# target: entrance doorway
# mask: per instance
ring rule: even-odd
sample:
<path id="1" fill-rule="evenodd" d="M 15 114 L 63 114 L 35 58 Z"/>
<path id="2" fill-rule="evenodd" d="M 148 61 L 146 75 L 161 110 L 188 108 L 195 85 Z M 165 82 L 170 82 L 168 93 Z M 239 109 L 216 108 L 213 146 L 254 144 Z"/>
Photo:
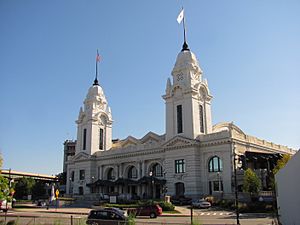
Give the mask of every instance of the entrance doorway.
<path id="1" fill-rule="evenodd" d="M 160 199 L 160 195 L 161 191 L 160 185 L 156 185 L 155 190 L 155 197 L 156 199 Z"/>
<path id="2" fill-rule="evenodd" d="M 83 195 L 84 193 L 83 187 L 79 187 L 79 195 Z"/>
<path id="3" fill-rule="evenodd" d="M 176 183 L 175 184 L 175 190 L 176 196 L 184 196 L 185 190 L 185 188 L 184 183 L 180 182 Z"/>

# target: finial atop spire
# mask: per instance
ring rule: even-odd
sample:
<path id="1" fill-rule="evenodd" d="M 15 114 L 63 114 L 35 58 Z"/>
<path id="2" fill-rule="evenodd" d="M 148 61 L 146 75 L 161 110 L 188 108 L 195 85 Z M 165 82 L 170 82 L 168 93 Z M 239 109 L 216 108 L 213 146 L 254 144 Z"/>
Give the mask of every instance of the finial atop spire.
<path id="1" fill-rule="evenodd" d="M 186 35 L 185 20 L 184 13 L 184 9 L 182 6 L 182 9 L 177 18 L 177 22 L 180 24 L 183 20 L 183 24 L 184 38 L 184 43 L 182 47 L 182 50 L 180 51 L 190 51 L 188 45 L 186 41 Z"/>
<path id="2" fill-rule="evenodd" d="M 98 62 L 100 62 L 100 56 L 98 52 L 98 48 L 97 50 L 96 61 L 96 74 L 95 79 L 93 85 L 96 86 L 94 85 L 99 85 L 98 78 L 97 80 L 98 74 Z"/>
<path id="3" fill-rule="evenodd" d="M 190 50 L 187 43 L 186 42 L 185 40 L 184 43 L 182 47 L 182 51 L 181 49 L 182 53 L 184 51 L 190 51 Z"/>

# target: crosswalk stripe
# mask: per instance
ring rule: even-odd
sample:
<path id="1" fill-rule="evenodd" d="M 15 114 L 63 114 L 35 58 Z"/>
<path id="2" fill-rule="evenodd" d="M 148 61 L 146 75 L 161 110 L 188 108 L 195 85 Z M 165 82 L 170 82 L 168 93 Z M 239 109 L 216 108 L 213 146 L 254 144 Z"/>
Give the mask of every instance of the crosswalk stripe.
<path id="1" fill-rule="evenodd" d="M 235 215 L 235 213 L 229 212 L 217 212 L 211 211 L 213 212 L 201 212 L 195 213 L 199 216 L 218 216 L 216 215 L 225 216 L 230 216 Z"/>

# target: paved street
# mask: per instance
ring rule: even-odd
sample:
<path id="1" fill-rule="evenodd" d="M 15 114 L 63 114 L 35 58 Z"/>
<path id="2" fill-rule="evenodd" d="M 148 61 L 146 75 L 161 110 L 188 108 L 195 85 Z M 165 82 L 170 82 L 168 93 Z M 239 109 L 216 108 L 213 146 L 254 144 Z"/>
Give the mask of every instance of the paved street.
<path id="1" fill-rule="evenodd" d="M 26 208 L 22 209 L 16 209 L 7 213 L 6 221 L 10 221 L 19 217 L 19 221 L 18 221 L 20 225 L 31 224 L 68 224 L 84 224 L 88 213 L 92 209 L 88 208 L 57 208 L 59 209 L 51 208 L 48 210 L 44 208 Z M 214 224 L 218 225 L 229 224 L 235 224 L 235 216 L 234 212 L 228 211 L 221 211 L 213 209 L 206 210 L 200 209 L 195 209 L 193 212 L 193 219 L 196 221 L 201 222 L 201 224 Z M 147 217 L 140 217 L 136 219 L 137 224 L 141 225 L 146 224 L 190 224 L 191 220 L 190 214 L 190 210 L 186 208 L 182 207 L 177 207 L 177 210 L 181 212 L 180 214 L 165 214 L 162 216 L 155 219 L 150 219 Z M 241 214 L 241 218 L 240 221 L 241 225 L 263 225 L 272 224 L 272 219 L 269 215 L 263 214 Z M 1 212 L 0 215 L 0 221 L 5 219 L 5 214 Z"/>

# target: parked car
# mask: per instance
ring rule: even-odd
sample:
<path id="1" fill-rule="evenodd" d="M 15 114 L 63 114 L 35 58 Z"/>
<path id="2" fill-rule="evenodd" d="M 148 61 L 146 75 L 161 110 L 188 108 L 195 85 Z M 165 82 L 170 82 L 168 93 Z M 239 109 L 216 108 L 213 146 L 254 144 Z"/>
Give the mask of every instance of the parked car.
<path id="1" fill-rule="evenodd" d="M 129 214 L 133 214 L 135 216 L 149 216 L 151 218 L 156 218 L 158 216 L 162 215 L 162 208 L 157 204 L 155 205 L 151 205 L 143 206 L 136 208 L 132 209 L 128 209 L 127 213 Z"/>
<path id="2" fill-rule="evenodd" d="M 125 225 L 127 220 L 126 212 L 123 211 L 117 208 L 105 208 L 103 209 L 91 210 L 89 214 L 87 219 L 86 224 L 93 225 L 101 224 L 102 225 Z"/>
<path id="3" fill-rule="evenodd" d="M 209 208 L 211 207 L 211 203 L 203 199 L 199 199 L 197 200 L 196 200 L 192 202 L 192 206 L 195 208 Z"/>
<path id="4" fill-rule="evenodd" d="M 175 205 L 191 205 L 192 201 L 192 199 L 188 197 L 182 196 L 173 196 L 171 199 L 171 203 Z"/>
<path id="5" fill-rule="evenodd" d="M 12 208 L 12 202 L 8 202 L 7 200 L 0 200 L 0 210 L 3 210 L 1 211 L 6 212 Z"/>

